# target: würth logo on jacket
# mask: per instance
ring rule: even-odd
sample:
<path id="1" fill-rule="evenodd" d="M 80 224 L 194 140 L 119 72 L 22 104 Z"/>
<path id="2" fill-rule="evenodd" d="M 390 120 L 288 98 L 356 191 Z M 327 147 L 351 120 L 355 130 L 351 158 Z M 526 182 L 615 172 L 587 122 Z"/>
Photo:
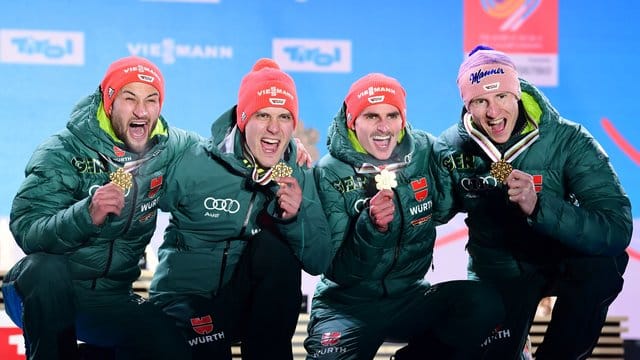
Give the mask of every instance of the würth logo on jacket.
<path id="1" fill-rule="evenodd" d="M 148 198 L 153 198 L 161 188 L 163 181 L 163 176 L 161 175 L 151 179 L 150 186 L 150 190 L 148 194 Z"/>
<path id="2" fill-rule="evenodd" d="M 194 331 L 201 335 L 210 334 L 213 330 L 213 323 L 211 315 L 205 315 L 207 316 L 191 318 L 190 322 Z"/>
<path id="3" fill-rule="evenodd" d="M 315 351 L 312 355 L 313 358 L 318 358 L 324 355 L 329 354 L 346 353 L 347 348 L 343 346 L 338 346 L 341 340 L 341 332 L 337 331 L 330 331 L 322 334 L 320 341 L 322 348 Z"/>
<path id="4" fill-rule="evenodd" d="M 121 157 L 125 156 L 126 152 L 117 146 L 114 145 L 113 147 L 114 155 L 117 157 Z"/>
<path id="5" fill-rule="evenodd" d="M 427 223 L 431 218 L 432 201 L 423 202 L 428 198 L 429 193 L 428 190 L 428 183 L 425 177 L 410 181 L 409 185 L 414 194 L 414 199 L 420 203 L 409 208 L 409 212 L 412 217 L 420 216 L 411 221 L 412 226 L 418 226 Z"/>
<path id="6" fill-rule="evenodd" d="M 117 146 L 114 145 L 113 148 L 114 155 L 115 155 L 118 162 L 125 162 L 130 161 L 132 160 L 131 156 L 126 156 L 126 152 L 122 149 Z"/>
<path id="7" fill-rule="evenodd" d="M 206 315 L 201 317 L 194 317 L 190 319 L 190 323 L 194 332 L 201 335 L 187 340 L 190 346 L 194 346 L 223 340 L 225 337 L 224 331 L 213 333 L 214 328 L 212 315 Z"/>
<path id="8" fill-rule="evenodd" d="M 334 331 L 336 332 L 327 332 L 322 334 L 321 341 L 321 345 L 324 346 L 334 346 L 338 344 L 340 340 L 341 336 L 341 332 L 340 332 Z"/>
<path id="9" fill-rule="evenodd" d="M 427 178 L 422 177 L 422 178 L 415 180 L 411 181 L 410 185 L 412 189 L 414 192 L 414 196 L 417 201 L 421 202 L 425 200 L 427 198 L 428 194 L 428 185 L 426 179 Z"/>

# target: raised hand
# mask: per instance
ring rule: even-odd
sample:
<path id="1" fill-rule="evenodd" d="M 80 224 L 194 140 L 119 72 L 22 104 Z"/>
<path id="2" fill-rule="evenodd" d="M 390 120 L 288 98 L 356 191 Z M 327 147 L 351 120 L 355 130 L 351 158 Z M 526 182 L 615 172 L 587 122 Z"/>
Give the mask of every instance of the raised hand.
<path id="1" fill-rule="evenodd" d="M 508 187 L 508 195 L 511 202 L 518 204 L 520 208 L 527 216 L 532 214 L 538 199 L 532 175 L 516 169 L 509 174 L 505 181 L 505 182 Z"/>
<path id="2" fill-rule="evenodd" d="M 393 200 L 394 194 L 392 190 L 388 189 L 379 190 L 378 193 L 372 197 L 369 203 L 369 215 L 372 222 L 379 232 L 384 232 L 388 231 L 388 226 L 394 217 L 395 207 Z"/>
<path id="3" fill-rule="evenodd" d="M 120 187 L 111 182 L 98 188 L 93 195 L 89 207 L 89 211 L 93 224 L 100 226 L 102 225 L 109 214 L 114 214 L 119 216 L 124 206 L 124 190 Z"/>
<path id="4" fill-rule="evenodd" d="M 292 177 L 280 177 L 275 180 L 280 185 L 276 195 L 278 204 L 282 212 L 280 216 L 284 219 L 290 219 L 297 215 L 298 211 L 299 211 L 302 199 L 302 191 L 296 178 Z"/>

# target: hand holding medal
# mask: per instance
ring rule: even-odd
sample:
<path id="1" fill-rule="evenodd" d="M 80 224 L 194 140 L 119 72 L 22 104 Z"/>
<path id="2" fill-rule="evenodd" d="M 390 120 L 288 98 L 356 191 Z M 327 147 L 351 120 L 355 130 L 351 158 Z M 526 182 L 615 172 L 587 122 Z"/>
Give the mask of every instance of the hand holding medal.
<path id="1" fill-rule="evenodd" d="M 380 173 L 375 176 L 376 186 L 378 193 L 372 197 L 369 203 L 369 215 L 373 224 L 379 232 L 387 232 L 389 228 L 389 224 L 393 219 L 395 211 L 395 206 L 393 200 L 394 194 L 391 190 L 396 187 L 397 187 L 396 174 L 385 169 L 383 169 Z"/>
<path id="2" fill-rule="evenodd" d="M 280 186 L 276 193 L 277 202 L 280 210 L 280 216 L 284 219 L 289 219 L 297 215 L 301 205 L 302 199 L 302 191 L 296 178 L 291 177 L 293 170 L 290 166 L 283 162 L 280 162 L 272 167 L 271 179 L 275 181 L 277 180 Z"/>
<path id="3" fill-rule="evenodd" d="M 133 177 L 131 173 L 125 172 L 123 168 L 119 168 L 114 172 L 110 173 L 109 178 L 110 176 L 110 181 L 126 192 L 128 190 L 132 187 L 133 183 Z"/>
<path id="4" fill-rule="evenodd" d="M 90 216 L 94 225 L 101 226 L 107 219 L 108 215 L 120 216 L 121 212 L 125 205 L 125 198 L 129 190 L 133 184 L 133 177 L 131 173 L 125 171 L 120 167 L 115 171 L 109 173 L 110 183 L 103 186 L 98 187 L 90 198 L 89 209 Z"/>

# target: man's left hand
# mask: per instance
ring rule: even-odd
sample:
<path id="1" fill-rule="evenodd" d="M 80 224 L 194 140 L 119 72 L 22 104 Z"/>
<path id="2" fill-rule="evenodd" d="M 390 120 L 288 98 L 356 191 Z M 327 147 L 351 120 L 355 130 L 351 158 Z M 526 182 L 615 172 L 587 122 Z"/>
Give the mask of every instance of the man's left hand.
<path id="1" fill-rule="evenodd" d="M 302 191 L 296 178 L 292 177 L 283 177 L 274 179 L 280 185 L 276 195 L 278 204 L 282 212 L 281 217 L 284 219 L 290 219 L 297 215 L 301 206 L 302 196 Z"/>
<path id="2" fill-rule="evenodd" d="M 535 208 L 538 199 L 533 180 L 533 176 L 520 170 L 515 169 L 510 173 L 505 182 L 508 187 L 508 195 L 511 202 L 518 204 L 521 210 L 528 216 L 532 214 Z"/>

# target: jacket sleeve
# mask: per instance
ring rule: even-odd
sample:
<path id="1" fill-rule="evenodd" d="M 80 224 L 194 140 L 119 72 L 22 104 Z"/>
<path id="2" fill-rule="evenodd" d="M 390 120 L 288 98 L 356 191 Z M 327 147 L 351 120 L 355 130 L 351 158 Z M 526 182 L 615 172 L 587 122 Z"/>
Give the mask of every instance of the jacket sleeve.
<path id="1" fill-rule="evenodd" d="M 427 158 L 427 167 L 435 183 L 433 187 L 434 194 L 433 195 L 434 200 L 433 219 L 437 226 L 445 224 L 459 212 L 461 211 L 461 207 L 457 201 L 457 197 L 454 192 L 453 181 L 453 172 L 451 172 L 445 166 L 445 155 L 449 152 L 449 148 L 446 144 L 443 136 L 433 142 L 432 150 Z"/>
<path id="2" fill-rule="evenodd" d="M 34 153 L 26 169 L 26 177 L 13 201 L 10 217 L 10 228 L 17 243 L 26 254 L 37 252 L 45 252 L 59 254 L 65 253 L 79 247 L 93 235 L 97 234 L 99 228 L 93 224 L 88 209 L 90 198 L 78 198 L 75 194 L 79 180 L 76 170 L 72 166 L 70 159 L 65 159 L 60 155 L 66 150 L 41 146 Z"/>
<path id="3" fill-rule="evenodd" d="M 364 207 L 361 212 L 349 211 L 343 194 L 332 184 L 341 179 L 333 170 L 326 167 L 315 167 L 315 176 L 321 200 L 331 231 L 332 262 L 327 272 L 330 278 L 346 286 L 370 277 L 376 268 L 380 265 L 385 250 L 384 245 L 398 234 L 393 230 L 394 222 L 390 223 L 390 229 L 385 233 L 377 232 L 368 215 L 368 207 Z"/>
<path id="4" fill-rule="evenodd" d="M 275 223 L 279 231 L 287 241 L 297 258 L 301 261 L 303 269 L 311 275 L 317 275 L 323 273 L 326 269 L 330 261 L 331 252 L 330 249 L 330 232 L 329 228 L 312 175 L 311 170 L 302 170 L 298 180 L 302 189 L 302 198 L 301 207 L 296 217 L 289 221 L 284 221 L 275 219 Z"/>
<path id="5" fill-rule="evenodd" d="M 529 220 L 534 229 L 560 240 L 566 246 L 591 255 L 618 255 L 629 245 L 632 232 L 632 224 L 631 205 L 605 152 L 593 137 L 586 130 L 582 129 L 571 136 L 564 144 L 571 144 L 564 150 L 570 152 L 564 168 L 564 176 L 569 198 L 575 198 L 573 202 L 544 193 L 539 194 L 537 209 Z"/>

